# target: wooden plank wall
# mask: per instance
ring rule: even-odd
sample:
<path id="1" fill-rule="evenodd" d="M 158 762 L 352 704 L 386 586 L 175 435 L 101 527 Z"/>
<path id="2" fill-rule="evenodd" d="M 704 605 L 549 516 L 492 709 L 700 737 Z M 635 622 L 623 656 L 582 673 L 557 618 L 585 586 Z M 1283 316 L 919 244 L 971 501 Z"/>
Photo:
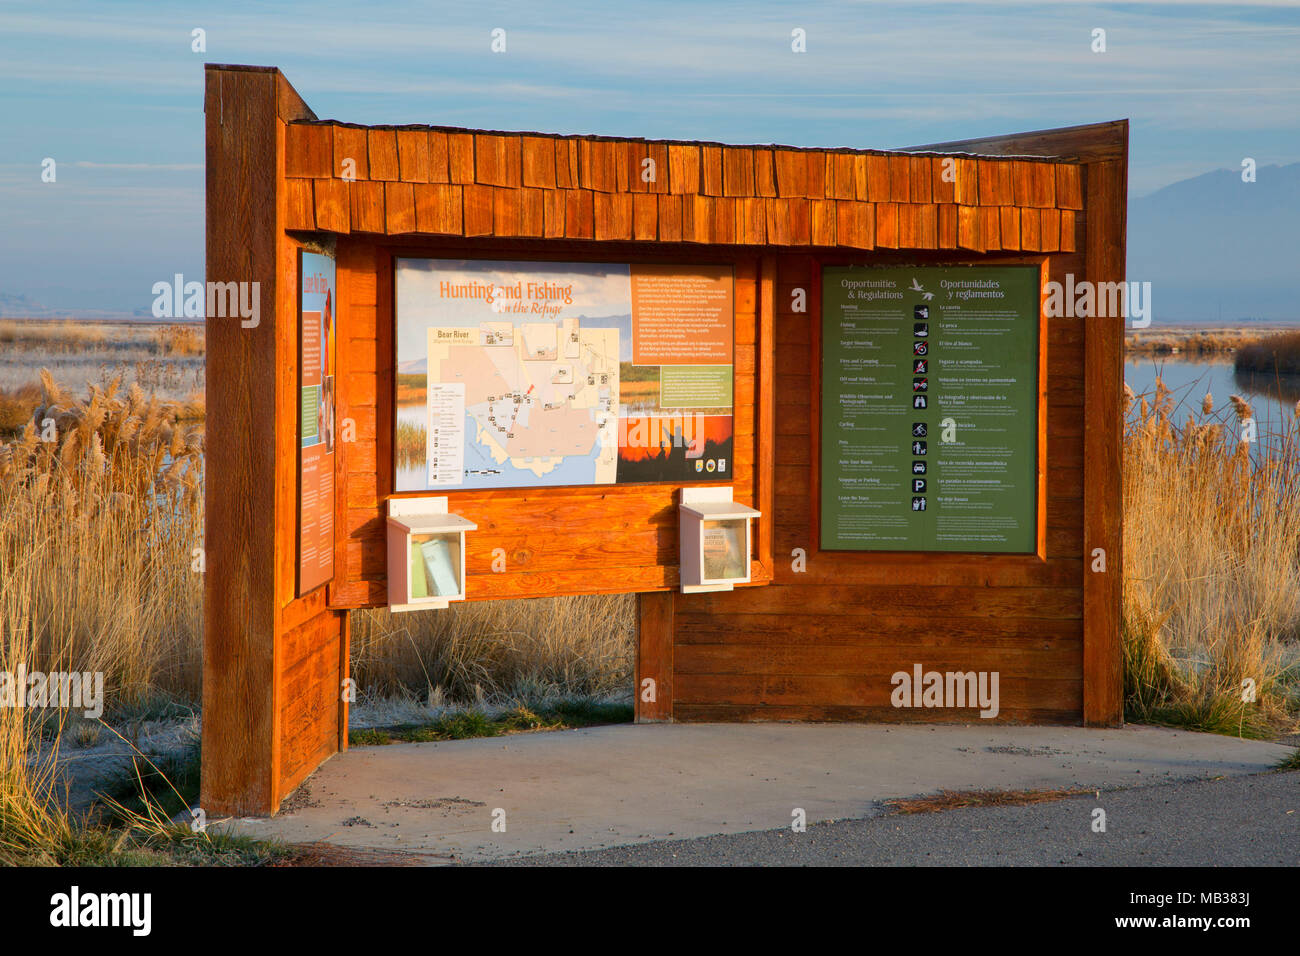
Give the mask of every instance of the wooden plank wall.
<path id="1" fill-rule="evenodd" d="M 342 696 L 342 680 L 346 676 L 347 616 L 327 607 L 325 588 L 319 588 L 299 600 L 292 601 L 282 612 L 277 635 L 277 675 L 280 734 L 276 803 L 282 800 L 326 758 L 347 746 L 347 711 Z"/>
<path id="2" fill-rule="evenodd" d="M 818 552 L 815 528 L 813 479 L 817 428 L 814 329 L 820 310 L 794 314 L 790 308 L 794 288 L 820 289 L 820 263 L 812 255 L 781 255 L 779 261 L 776 325 L 775 578 L 772 585 L 756 592 L 673 596 L 673 720 L 836 719 L 971 721 L 973 710 L 897 709 L 890 705 L 891 675 L 919 663 L 927 670 L 999 671 L 1002 721 L 1078 722 L 1082 705 L 1082 552 L 1083 330 L 1078 319 L 1047 324 L 1048 399 L 1047 404 L 1046 561 L 1034 556 L 916 555 Z M 1075 254 L 1050 258 L 1051 276 L 1082 272 L 1082 256 Z M 806 571 L 795 572 L 792 555 L 796 548 L 806 553 Z"/>
<path id="3" fill-rule="evenodd" d="M 449 509 L 479 525 L 466 539 L 467 600 L 481 600 L 574 594 L 648 592 L 678 586 L 678 493 L 687 483 L 449 492 Z M 336 476 L 338 493 L 336 566 L 341 570 L 329 596 L 333 608 L 387 605 L 385 501 L 394 488 L 392 442 L 393 348 L 392 261 L 395 255 L 502 258 L 536 257 L 539 252 L 506 245 L 426 244 L 412 248 L 348 237 L 338 242 L 339 292 L 339 419 L 356 423 L 356 441 L 336 444 Z M 755 479 L 759 259 L 725 249 L 692 250 L 692 257 L 642 249 L 578 246 L 565 253 L 550 244 L 544 257 L 576 260 L 730 262 L 734 276 L 734 493 L 736 500 L 761 508 L 762 492 Z M 771 579 L 770 548 L 758 547 L 751 567 L 754 586 Z M 498 549 L 505 554 L 505 572 L 493 572 L 493 561 Z"/>
<path id="4" fill-rule="evenodd" d="M 276 805 L 326 758 L 347 745 L 347 704 L 341 691 L 347 663 L 347 615 L 328 607 L 326 586 L 297 597 L 299 496 L 299 419 L 300 407 L 298 274 L 301 243 L 282 232 L 276 248 L 281 273 L 276 292 L 276 503 L 276 606 L 274 682 L 276 724 L 274 773 Z"/>

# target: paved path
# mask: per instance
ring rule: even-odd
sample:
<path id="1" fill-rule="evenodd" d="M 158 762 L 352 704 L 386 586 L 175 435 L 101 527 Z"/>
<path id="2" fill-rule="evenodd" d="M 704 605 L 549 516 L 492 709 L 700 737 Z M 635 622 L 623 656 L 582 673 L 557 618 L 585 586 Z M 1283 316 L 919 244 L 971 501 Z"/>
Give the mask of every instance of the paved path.
<path id="1" fill-rule="evenodd" d="M 804 808 L 809 823 L 863 819 L 880 813 L 879 801 L 950 789 L 1119 788 L 1265 771 L 1291 751 L 1280 745 L 1149 727 L 1102 730 L 1080 728 L 831 724 L 624 725 L 473 740 L 356 748 L 325 763 L 275 819 L 241 819 L 224 824 L 239 832 L 297 843 L 317 842 L 420 854 L 427 862 L 488 861 L 558 851 L 599 849 L 645 842 L 789 828 L 793 808 Z M 493 831 L 494 811 L 504 811 L 506 832 Z"/>
<path id="2" fill-rule="evenodd" d="M 601 850 L 540 855 L 503 861 L 501 865 L 582 866 L 891 866 L 1177 866 L 1200 867 L 1257 866 L 1300 866 L 1300 771 L 1157 785 L 1028 806 L 975 808 L 911 815 L 891 814 L 812 826 L 798 835 L 791 828 L 632 845 Z M 1099 807 L 1106 812 L 1106 832 L 1092 831 L 1093 812 Z M 1232 876 L 1220 873 L 1222 885 L 1232 886 Z"/>

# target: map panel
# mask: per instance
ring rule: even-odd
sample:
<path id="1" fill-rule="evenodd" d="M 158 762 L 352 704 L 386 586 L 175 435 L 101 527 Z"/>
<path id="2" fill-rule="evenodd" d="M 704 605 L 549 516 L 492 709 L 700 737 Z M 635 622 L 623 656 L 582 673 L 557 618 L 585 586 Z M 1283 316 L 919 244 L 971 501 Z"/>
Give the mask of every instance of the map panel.
<path id="1" fill-rule="evenodd" d="M 601 484 L 642 481 L 729 480 L 732 467 L 732 275 L 726 267 L 415 259 L 397 260 L 397 405 L 395 450 L 398 491 Z M 638 348 L 649 357 L 643 362 L 633 356 Z"/>

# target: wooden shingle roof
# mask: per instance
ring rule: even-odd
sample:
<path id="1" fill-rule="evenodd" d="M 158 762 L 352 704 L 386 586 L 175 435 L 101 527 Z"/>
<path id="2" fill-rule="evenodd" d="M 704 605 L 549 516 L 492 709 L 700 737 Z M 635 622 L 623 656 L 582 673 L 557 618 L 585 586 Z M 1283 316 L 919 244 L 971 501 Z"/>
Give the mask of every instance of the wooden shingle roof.
<path id="1" fill-rule="evenodd" d="M 957 154 L 756 146 L 481 131 L 428 126 L 366 127 L 327 121 L 292 122 L 286 126 L 287 228 L 345 234 L 489 236 L 878 249 L 1074 252 L 1076 213 L 1083 208 L 1080 164 L 1033 157 L 1002 158 Z M 654 180 L 644 182 L 645 159 L 653 160 Z"/>

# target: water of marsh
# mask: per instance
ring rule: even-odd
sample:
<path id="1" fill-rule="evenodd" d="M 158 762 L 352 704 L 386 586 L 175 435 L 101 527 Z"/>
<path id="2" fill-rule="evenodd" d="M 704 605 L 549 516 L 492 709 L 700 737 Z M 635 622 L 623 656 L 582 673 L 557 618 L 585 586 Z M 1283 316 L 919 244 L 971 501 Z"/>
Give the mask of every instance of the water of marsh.
<path id="1" fill-rule="evenodd" d="M 1156 378 L 1160 378 L 1173 394 L 1175 421 L 1183 422 L 1191 412 L 1198 422 L 1209 420 L 1226 422 L 1235 418 L 1228 398 L 1235 393 L 1251 404 L 1261 442 L 1291 430 L 1296 423 L 1296 403 L 1300 401 L 1300 376 L 1265 375 L 1236 372 L 1231 359 L 1212 361 L 1192 361 L 1179 358 L 1142 356 L 1129 358 L 1125 364 L 1125 381 L 1136 395 L 1154 400 Z M 1201 412 L 1201 404 L 1208 391 L 1213 397 L 1214 410 L 1208 420 Z"/>

